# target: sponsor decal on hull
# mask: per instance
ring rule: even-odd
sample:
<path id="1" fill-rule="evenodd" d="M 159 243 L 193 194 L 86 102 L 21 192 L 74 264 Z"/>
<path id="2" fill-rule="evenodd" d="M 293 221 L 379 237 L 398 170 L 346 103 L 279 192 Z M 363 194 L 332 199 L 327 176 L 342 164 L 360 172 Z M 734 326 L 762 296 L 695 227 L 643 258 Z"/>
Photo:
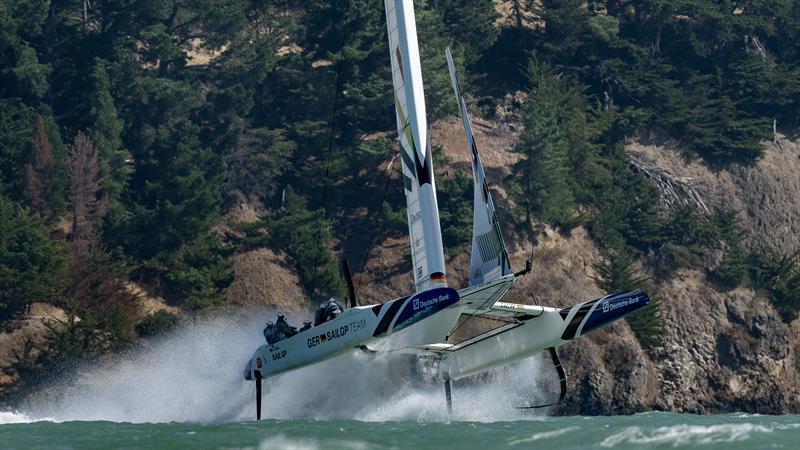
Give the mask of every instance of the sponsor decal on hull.
<path id="1" fill-rule="evenodd" d="M 455 303 L 459 300 L 459 296 L 457 292 L 451 288 L 437 288 L 419 293 L 410 299 L 400 312 L 392 330 L 397 331 L 418 322 Z"/>
<path id="2" fill-rule="evenodd" d="M 344 325 L 339 327 L 318 335 L 313 336 L 307 339 L 308 349 L 337 339 L 346 336 L 350 330 L 350 325 Z M 356 322 L 362 322 L 364 320 Z"/>
<path id="3" fill-rule="evenodd" d="M 275 352 L 271 353 L 271 357 L 273 361 L 276 361 L 280 359 L 285 358 L 287 354 L 287 350 L 283 349 L 285 350 L 273 351 Z"/>
<path id="4" fill-rule="evenodd" d="M 609 323 L 625 315 L 649 304 L 650 300 L 646 293 L 638 290 L 610 295 L 568 308 L 563 309 L 559 312 L 562 318 L 566 320 L 571 310 L 577 310 L 562 334 L 562 340 L 570 340 L 587 333 L 599 327 Z"/>

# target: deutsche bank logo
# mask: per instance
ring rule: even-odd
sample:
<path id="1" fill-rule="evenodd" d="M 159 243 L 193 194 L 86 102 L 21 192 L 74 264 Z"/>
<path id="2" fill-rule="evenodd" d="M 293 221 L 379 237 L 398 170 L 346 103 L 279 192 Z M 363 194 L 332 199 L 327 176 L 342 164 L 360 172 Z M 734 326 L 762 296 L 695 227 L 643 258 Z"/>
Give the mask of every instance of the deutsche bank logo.
<path id="1" fill-rule="evenodd" d="M 432 306 L 440 302 L 444 301 L 449 300 L 449 294 L 445 294 L 425 300 L 420 301 L 417 297 L 414 299 L 412 304 L 415 311 L 421 308 L 427 308 Z"/>

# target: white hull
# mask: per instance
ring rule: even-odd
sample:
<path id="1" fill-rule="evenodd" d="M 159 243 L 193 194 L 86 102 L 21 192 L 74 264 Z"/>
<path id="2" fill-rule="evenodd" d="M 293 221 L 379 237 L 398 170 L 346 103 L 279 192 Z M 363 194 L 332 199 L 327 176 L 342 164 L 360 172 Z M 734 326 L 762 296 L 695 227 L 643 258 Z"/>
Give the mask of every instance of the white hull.
<path id="1" fill-rule="evenodd" d="M 379 343 L 387 352 L 443 340 L 460 313 L 459 298 L 455 290 L 448 288 L 436 288 L 382 304 L 348 309 L 336 318 L 273 344 L 259 346 L 244 370 L 244 377 L 249 380 L 256 378 L 256 370 L 263 379 L 286 371 L 333 358 L 358 347 Z"/>
<path id="2" fill-rule="evenodd" d="M 564 321 L 559 317 L 558 310 L 551 308 L 544 308 L 540 316 L 518 324 L 510 324 L 497 330 L 495 334 L 484 337 L 479 336 L 449 348 L 445 358 L 440 366 L 442 377 L 454 380 L 476 374 L 518 361 L 537 354 L 550 347 L 561 345 L 567 342 L 559 338 L 563 332 L 565 325 Z"/>
<path id="3" fill-rule="evenodd" d="M 457 344 L 439 344 L 422 347 L 426 354 L 435 353 L 440 358 L 439 371 L 440 378 L 453 380 L 466 377 L 512 363 L 564 344 L 602 326 L 619 319 L 625 315 L 649 304 L 649 297 L 640 290 L 625 293 L 613 294 L 566 308 L 556 308 L 500 302 L 492 302 L 488 308 L 476 308 L 475 313 L 506 320 L 505 324 Z M 512 275 L 468 290 L 460 291 L 462 303 L 480 304 L 493 293 L 503 295 L 513 281 Z"/>

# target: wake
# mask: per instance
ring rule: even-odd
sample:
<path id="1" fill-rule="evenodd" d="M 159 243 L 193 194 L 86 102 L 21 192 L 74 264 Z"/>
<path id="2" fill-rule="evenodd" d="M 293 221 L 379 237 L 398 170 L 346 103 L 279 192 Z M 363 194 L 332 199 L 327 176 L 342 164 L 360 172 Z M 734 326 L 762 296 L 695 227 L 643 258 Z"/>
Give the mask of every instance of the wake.
<path id="1" fill-rule="evenodd" d="M 0 423 L 22 423 L 38 421 L 104 421 L 142 423 L 184 422 L 209 423 L 252 421 L 255 417 L 254 384 L 242 379 L 242 370 L 254 350 L 263 340 L 261 331 L 265 320 L 274 318 L 274 313 L 264 311 L 245 317 L 214 318 L 187 325 L 139 350 L 116 357 L 112 362 L 82 369 L 76 376 L 26 400 L 17 411 L 0 411 Z M 490 376 L 491 381 L 483 383 L 454 383 L 454 411 L 452 417 L 446 413 L 443 386 L 420 383 L 416 380 L 396 377 L 397 368 L 382 357 L 355 352 L 341 357 L 265 380 L 263 418 L 268 419 L 353 419 L 365 421 L 414 420 L 436 421 L 455 420 L 485 421 L 526 419 L 533 416 L 514 410 L 513 405 L 524 403 L 537 391 L 539 359 L 530 359 Z"/>

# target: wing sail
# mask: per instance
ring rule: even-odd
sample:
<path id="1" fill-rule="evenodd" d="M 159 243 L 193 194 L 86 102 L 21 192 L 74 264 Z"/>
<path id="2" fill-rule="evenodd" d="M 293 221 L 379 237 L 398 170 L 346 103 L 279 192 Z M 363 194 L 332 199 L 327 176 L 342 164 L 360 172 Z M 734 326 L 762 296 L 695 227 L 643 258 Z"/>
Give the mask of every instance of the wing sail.
<path id="1" fill-rule="evenodd" d="M 403 184 L 407 202 L 407 212 L 414 276 L 417 292 L 434 287 L 446 285 L 444 256 L 427 126 L 422 77 L 413 6 L 412 0 L 385 0 L 397 124 L 401 151 Z"/>
<path id="2" fill-rule="evenodd" d="M 472 247 L 470 271 L 470 286 L 476 285 L 493 280 L 511 273 L 509 261 L 502 234 L 497 220 L 494 204 L 487 183 L 485 174 L 476 145 L 471 124 L 457 77 L 452 56 L 448 47 L 446 51 L 447 61 L 451 79 L 466 135 L 468 149 L 470 156 L 474 182 L 473 225 Z"/>

